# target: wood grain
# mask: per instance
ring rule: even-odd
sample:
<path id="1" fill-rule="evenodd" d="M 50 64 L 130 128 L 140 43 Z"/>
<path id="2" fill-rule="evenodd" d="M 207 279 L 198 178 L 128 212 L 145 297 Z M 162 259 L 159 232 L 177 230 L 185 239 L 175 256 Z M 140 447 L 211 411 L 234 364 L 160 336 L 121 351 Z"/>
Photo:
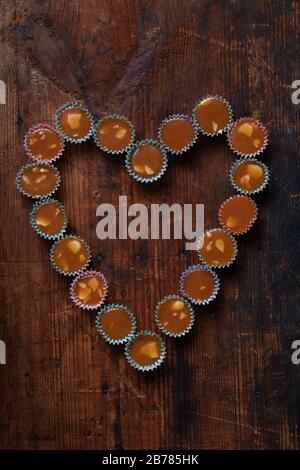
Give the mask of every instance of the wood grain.
<path id="1" fill-rule="evenodd" d="M 291 103 L 291 82 L 300 78 L 298 47 L 300 37 L 298 1 L 222 1 L 169 0 L 155 1 L 132 0 L 38 1 L 9 0 L 1 3 L 1 36 L 0 77 L 7 84 L 7 105 L 0 105 L 1 167 L 1 303 L 0 336 L 7 344 L 7 365 L 0 367 L 1 392 L 0 447 L 8 449 L 299 449 L 300 401 L 300 368 L 291 363 L 291 343 L 300 336 L 299 305 L 299 144 L 300 107 Z M 222 293 L 210 307 L 199 309 L 197 323 L 192 333 L 181 341 L 167 341 L 168 353 L 166 364 L 153 375 L 138 374 L 128 366 L 119 348 L 112 349 L 97 337 L 91 316 L 73 307 L 68 300 L 69 282 L 53 272 L 48 263 L 48 244 L 35 236 L 29 225 L 28 217 L 31 204 L 16 192 L 14 178 L 19 166 L 26 161 L 22 143 L 25 132 L 31 125 L 44 120 L 52 123 L 55 109 L 72 98 L 82 99 L 99 116 L 108 112 L 123 113 L 133 121 L 139 139 L 154 137 L 160 121 L 169 113 L 190 113 L 196 100 L 207 93 L 223 94 L 232 103 L 236 117 L 251 113 L 270 128 L 271 144 L 262 159 L 270 166 L 272 178 L 269 190 L 258 198 L 259 219 L 253 231 L 239 240 L 239 261 L 230 270 L 222 272 Z M 233 159 L 224 139 L 203 139 L 182 159 L 171 158 L 167 175 L 158 183 L 150 187 L 141 186 L 128 177 L 120 159 L 104 155 L 90 143 L 80 146 L 69 146 L 58 166 L 62 170 L 63 184 L 57 196 L 68 208 L 71 230 L 87 239 L 93 251 L 93 267 L 103 271 L 110 281 L 109 301 L 124 302 L 137 313 L 139 328 L 153 328 L 153 311 L 158 300 L 166 294 L 177 292 L 179 275 L 185 267 L 197 261 L 196 254 L 184 251 L 184 241 L 99 241 L 96 236 L 96 207 L 102 202 L 117 203 L 119 195 L 128 195 L 128 202 L 205 203 L 206 227 L 217 225 L 217 210 L 222 201 L 232 193 L 228 180 L 228 170 Z"/>

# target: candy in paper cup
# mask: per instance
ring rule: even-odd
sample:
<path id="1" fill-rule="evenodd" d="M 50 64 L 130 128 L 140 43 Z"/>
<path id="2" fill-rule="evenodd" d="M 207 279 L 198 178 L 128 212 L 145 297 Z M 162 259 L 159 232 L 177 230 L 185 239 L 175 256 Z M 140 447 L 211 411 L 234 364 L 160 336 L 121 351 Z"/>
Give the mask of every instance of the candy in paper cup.
<path id="1" fill-rule="evenodd" d="M 194 310 L 189 302 L 184 298 L 178 295 L 167 295 L 156 305 L 155 314 L 155 321 L 161 331 L 166 335 L 174 338 L 178 338 L 186 335 L 191 330 L 195 320 Z"/>
<path id="2" fill-rule="evenodd" d="M 159 140 L 169 153 L 179 156 L 181 155 L 191 148 L 195 143 L 199 133 L 199 129 L 194 119 L 187 115 L 177 114 L 166 117 L 159 126 L 158 134 Z"/>
<path id="3" fill-rule="evenodd" d="M 200 263 L 199 265 L 193 265 L 188 268 L 182 273 L 179 284 L 181 295 L 187 298 L 192 303 L 196 305 L 206 305 L 216 298 L 220 288 L 220 283 L 219 278 L 213 269 Z"/>
<path id="4" fill-rule="evenodd" d="M 43 238 L 49 240 L 55 240 L 61 237 L 65 233 L 67 225 L 68 219 L 65 207 L 58 201 L 52 198 L 46 198 L 36 202 L 33 207 L 30 216 L 30 222 L 32 227 L 37 234 Z"/>
<path id="5" fill-rule="evenodd" d="M 197 241 L 197 250 L 200 260 L 203 264 L 212 268 L 222 268 L 231 266 L 236 259 L 238 250 L 236 241 L 233 235 L 226 229 L 220 227 L 207 230 Z"/>
<path id="6" fill-rule="evenodd" d="M 91 260 L 91 254 L 90 249 L 85 240 L 75 235 L 64 235 L 63 237 L 55 241 L 50 250 L 50 259 L 53 269 L 63 275 L 68 276 L 74 276 L 83 272 L 89 264 Z"/>
<path id="7" fill-rule="evenodd" d="M 227 132 L 232 122 L 233 116 L 232 108 L 228 101 L 224 97 L 216 95 L 208 95 L 197 101 L 193 111 L 194 120 L 199 128 L 201 133 L 207 136 L 212 136 L 220 135 Z"/>
<path id="8" fill-rule="evenodd" d="M 129 364 L 134 368 L 142 372 L 146 372 L 151 371 L 159 367 L 163 362 L 166 356 L 166 350 L 165 343 L 159 335 L 150 331 L 141 331 L 130 338 L 125 347 L 125 356 Z"/>
<path id="9" fill-rule="evenodd" d="M 159 180 L 167 169 L 167 155 L 165 149 L 159 142 L 152 140 L 144 140 L 131 145 L 127 153 L 125 164 L 128 174 L 137 181 L 143 183 L 150 183 Z"/>
<path id="10" fill-rule="evenodd" d="M 55 127 L 60 134 L 66 141 L 77 144 L 84 142 L 92 136 L 94 131 L 94 120 L 92 114 L 84 104 L 74 101 L 65 104 L 58 109 L 55 115 Z"/>
<path id="11" fill-rule="evenodd" d="M 74 278 L 71 285 L 70 292 L 70 296 L 73 303 L 80 308 L 84 310 L 92 310 L 99 309 L 103 304 L 106 298 L 108 290 L 108 285 L 107 281 L 105 277 L 101 272 L 92 270 L 86 270 Z"/>
<path id="12" fill-rule="evenodd" d="M 236 195 L 229 198 L 223 202 L 218 212 L 218 216 L 219 222 L 224 228 L 228 230 L 235 235 L 241 235 L 247 233 L 253 225 L 257 218 L 258 211 L 257 206 L 253 199 L 248 196 L 242 195 Z"/>
<path id="13" fill-rule="evenodd" d="M 104 152 L 114 155 L 118 155 L 129 150 L 130 146 L 133 144 L 135 137 L 135 130 L 131 122 L 126 117 L 113 114 L 105 116 L 96 123 L 94 129 L 94 140 L 97 146 Z"/>
<path id="14" fill-rule="evenodd" d="M 19 191 L 26 196 L 35 199 L 40 199 L 52 196 L 59 187 L 61 180 L 60 174 L 58 170 L 54 165 L 46 163 L 35 162 L 23 165 L 22 165 L 17 174 L 16 179 L 16 185 Z"/>
<path id="15" fill-rule="evenodd" d="M 268 184 L 270 179 L 270 175 L 268 167 L 265 164 L 254 158 L 242 157 L 233 163 L 230 169 L 230 182 L 234 189 L 241 194 L 246 195 L 252 195 L 260 193 Z"/>
<path id="16" fill-rule="evenodd" d="M 110 304 L 105 306 L 97 313 L 96 322 L 96 327 L 98 332 L 108 344 L 117 345 L 124 344 L 130 340 L 135 334 L 137 326 L 136 318 L 133 312 L 124 305 L 116 304 Z"/>
<path id="17" fill-rule="evenodd" d="M 252 117 L 243 117 L 234 122 L 229 129 L 227 135 L 228 144 L 234 153 L 242 157 L 255 157 L 259 155 L 264 151 L 268 144 L 269 136 L 267 129 L 261 122 Z"/>
<path id="18" fill-rule="evenodd" d="M 32 159 L 39 162 L 46 163 L 50 163 L 54 161 L 60 157 L 63 153 L 64 149 L 64 141 L 61 136 L 54 127 L 47 123 L 39 123 L 29 129 L 25 136 L 24 141 L 24 147 L 27 155 Z"/>

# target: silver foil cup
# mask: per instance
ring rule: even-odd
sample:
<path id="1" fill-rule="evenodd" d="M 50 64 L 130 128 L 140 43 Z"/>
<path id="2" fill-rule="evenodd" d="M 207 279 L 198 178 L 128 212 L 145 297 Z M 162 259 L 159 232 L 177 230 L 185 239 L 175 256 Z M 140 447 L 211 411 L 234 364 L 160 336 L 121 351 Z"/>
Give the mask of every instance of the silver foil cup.
<path id="1" fill-rule="evenodd" d="M 199 237 L 196 243 L 196 248 L 200 261 L 205 265 L 211 268 L 217 268 L 217 269 L 231 266 L 236 259 L 238 253 L 238 249 L 237 242 L 235 238 L 231 232 L 227 229 L 220 227 L 212 229 L 210 229 L 205 231 L 203 235 Z M 234 249 L 234 251 L 233 256 L 231 260 L 224 264 L 213 264 L 206 262 L 202 255 L 201 251 L 205 235 L 206 237 L 208 233 L 217 232 L 215 231 L 220 231 L 224 233 L 229 237 L 232 242 Z"/>
<path id="2" fill-rule="evenodd" d="M 94 120 L 93 116 L 86 106 L 80 102 L 74 101 L 66 103 L 57 110 L 55 116 L 55 126 L 57 130 L 62 137 L 62 138 L 71 143 L 79 144 L 84 142 L 90 138 L 93 134 L 94 130 Z M 84 111 L 89 119 L 91 124 L 90 129 L 85 136 L 79 139 L 75 139 L 67 135 L 63 130 L 60 123 L 60 119 L 61 115 L 65 110 L 71 108 L 78 108 Z"/>
<path id="3" fill-rule="evenodd" d="M 24 195 L 33 199 L 44 199 L 44 198 L 52 196 L 56 191 L 59 188 L 61 180 L 60 174 L 58 170 L 54 165 L 47 163 L 36 162 L 32 162 L 24 165 L 22 165 L 17 174 L 16 179 L 16 185 L 18 190 Z M 50 168 L 54 171 L 57 178 L 56 184 L 55 185 L 52 190 L 45 194 L 41 195 L 33 195 L 29 193 L 26 190 L 25 191 L 21 185 L 21 179 L 26 169 L 31 167 L 35 167 L 36 166 L 42 166 Z"/>
<path id="4" fill-rule="evenodd" d="M 185 336 L 192 328 L 194 324 L 195 320 L 195 316 L 194 311 L 190 303 L 184 298 L 178 295 L 168 295 L 159 301 L 160 302 L 156 305 L 155 312 L 155 316 L 154 314 L 155 321 L 159 328 L 164 334 L 173 338 L 177 338 Z M 176 333 L 171 332 L 165 328 L 165 326 L 160 322 L 159 317 L 159 313 L 160 309 L 165 302 L 168 300 L 179 300 L 183 302 L 187 307 L 190 313 L 191 319 L 190 323 L 186 329 L 180 332 Z"/>
<path id="5" fill-rule="evenodd" d="M 200 264 L 198 265 L 193 265 L 186 269 L 182 274 L 180 278 L 179 285 L 181 295 L 188 299 L 192 303 L 196 305 L 204 305 L 208 304 L 215 299 L 219 291 L 220 287 L 220 282 L 219 278 L 213 269 L 204 265 Z M 209 272 L 212 276 L 214 280 L 214 287 L 213 291 L 209 297 L 203 300 L 193 298 L 189 296 L 185 290 L 184 286 L 184 282 L 187 276 L 192 272 L 196 271 L 198 270 L 205 271 Z"/>
<path id="6" fill-rule="evenodd" d="M 54 199 L 50 198 L 44 198 L 44 199 L 37 201 L 34 205 L 31 212 L 30 217 L 30 222 L 33 229 L 38 235 L 47 240 L 56 240 L 62 237 L 66 230 L 68 219 L 66 210 L 64 206 L 58 201 Z M 36 222 L 36 214 L 38 210 L 41 206 L 49 204 L 50 203 L 55 205 L 63 212 L 64 218 L 64 223 L 60 231 L 55 234 L 49 234 L 45 232 L 39 228 Z"/>
<path id="7" fill-rule="evenodd" d="M 237 120 L 233 123 L 232 124 L 228 130 L 227 135 L 227 140 L 230 147 L 232 151 L 236 154 L 241 157 L 249 157 L 247 158 L 255 157 L 263 153 L 268 144 L 269 139 L 269 135 L 267 130 L 265 126 L 258 120 L 252 117 L 246 117 L 246 116 Z M 232 142 L 232 135 L 234 128 L 238 125 L 242 123 L 246 123 L 249 122 L 254 122 L 261 130 L 264 136 L 264 142 L 262 146 L 254 152 L 247 154 L 244 153 L 235 148 L 235 147 Z"/>
<path id="8" fill-rule="evenodd" d="M 141 183 L 150 183 L 156 181 L 162 177 L 165 172 L 167 168 L 167 155 L 165 150 L 163 146 L 159 142 L 152 140 L 142 140 L 130 146 L 130 148 L 127 153 L 125 162 L 125 166 L 128 173 L 132 178 Z M 143 145 L 152 145 L 156 147 L 161 151 L 163 158 L 163 164 L 158 174 L 148 178 L 146 177 L 139 176 L 134 170 L 131 163 L 132 156 L 139 146 Z"/>
<path id="9" fill-rule="evenodd" d="M 142 331 L 130 337 L 132 338 L 126 343 L 125 350 L 125 356 L 129 364 L 134 368 L 142 372 L 147 372 L 152 371 L 158 368 L 163 362 L 166 356 L 166 347 L 164 342 L 160 336 L 153 332 L 149 331 Z M 159 341 L 160 345 L 160 356 L 153 364 L 144 366 L 139 364 L 134 361 L 132 357 L 130 352 L 130 348 L 135 339 L 140 336 L 148 336 L 155 337 L 155 339 Z"/>
<path id="10" fill-rule="evenodd" d="M 241 194 L 246 195 L 254 195 L 259 193 L 265 189 L 269 182 L 270 178 L 270 173 L 268 168 L 265 164 L 254 158 L 242 157 L 234 162 L 231 166 L 229 176 L 230 182 L 234 189 Z M 251 163 L 259 165 L 263 169 L 264 173 L 264 180 L 261 186 L 255 189 L 251 190 L 247 190 L 243 189 L 236 184 L 234 177 L 237 169 L 241 163 Z"/>
<path id="11" fill-rule="evenodd" d="M 133 125 L 126 117 L 114 114 L 110 115 L 108 115 L 103 117 L 98 121 L 96 123 L 94 127 L 93 136 L 95 142 L 98 147 L 103 151 L 110 154 L 114 155 L 118 155 L 123 154 L 123 153 L 128 151 L 130 147 L 134 142 L 135 136 L 135 130 Z M 104 122 L 109 120 L 113 120 L 114 119 L 119 120 L 125 122 L 129 127 L 131 134 L 131 140 L 129 145 L 124 148 L 120 150 L 114 150 L 110 149 L 102 144 L 97 137 L 97 133 L 98 129 L 103 123 Z"/>
<path id="12" fill-rule="evenodd" d="M 124 305 L 116 304 L 111 304 L 104 306 L 99 312 L 98 310 L 95 323 L 98 332 L 103 338 L 106 342 L 112 345 L 119 345 L 127 343 L 135 334 L 137 326 L 136 318 L 133 312 Z M 114 339 L 110 337 L 105 332 L 101 325 L 101 320 L 102 316 L 106 314 L 109 310 L 119 309 L 127 313 L 130 318 L 131 322 L 131 331 L 127 335 L 120 339 Z"/>
<path id="13" fill-rule="evenodd" d="M 84 240 L 78 236 L 74 235 L 71 235 L 67 234 L 69 235 L 65 235 L 59 239 L 54 242 L 50 250 L 50 261 L 52 266 L 55 271 L 65 276 L 74 276 L 78 275 L 84 271 L 85 271 L 89 264 L 90 264 L 91 258 L 91 252 L 89 247 L 85 240 Z M 54 257 L 54 251 L 58 243 L 67 238 L 74 238 L 81 242 L 85 247 L 87 251 L 88 255 L 87 261 L 81 269 L 74 271 L 64 271 L 59 268 L 55 262 Z"/>
<path id="14" fill-rule="evenodd" d="M 65 146 L 64 140 L 58 132 L 54 127 L 47 123 L 39 123 L 30 128 L 27 132 L 24 139 L 24 146 L 26 154 L 33 160 L 38 162 L 45 163 L 49 163 L 53 162 L 59 158 L 63 153 Z M 30 148 L 30 139 L 32 136 L 32 134 L 38 130 L 43 131 L 43 129 L 45 129 L 53 131 L 57 135 L 60 140 L 61 149 L 56 153 L 56 155 L 49 159 L 43 159 L 33 154 Z"/>
<path id="15" fill-rule="evenodd" d="M 167 117 L 162 121 L 159 127 L 158 132 L 158 137 L 161 144 L 169 153 L 177 156 L 181 156 L 193 146 L 197 140 L 199 133 L 199 128 L 194 119 L 191 117 L 187 115 L 181 114 L 175 114 Z M 194 136 L 190 143 L 180 150 L 175 150 L 170 147 L 163 141 L 162 134 L 163 129 L 165 125 L 169 122 L 173 120 L 185 120 L 192 124 L 194 131 Z"/>
<path id="16" fill-rule="evenodd" d="M 223 97 L 218 95 L 207 95 L 198 100 L 193 110 L 193 116 L 196 123 L 202 134 L 212 137 L 226 133 L 230 127 L 232 123 L 233 117 L 233 111 L 231 106 L 227 100 Z M 208 99 L 217 100 L 223 102 L 226 106 L 228 110 L 229 114 L 229 120 L 227 125 L 222 129 L 220 129 L 215 132 L 208 132 L 201 128 L 201 126 L 196 117 L 196 111 L 201 103 L 202 103 L 206 100 L 210 100 Z"/>

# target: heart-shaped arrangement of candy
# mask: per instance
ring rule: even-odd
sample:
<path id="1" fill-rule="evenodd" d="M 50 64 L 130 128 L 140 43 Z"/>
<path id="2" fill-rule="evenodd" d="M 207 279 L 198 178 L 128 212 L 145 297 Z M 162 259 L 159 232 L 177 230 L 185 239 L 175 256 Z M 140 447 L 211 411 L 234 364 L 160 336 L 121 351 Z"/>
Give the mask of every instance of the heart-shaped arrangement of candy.
<path id="1" fill-rule="evenodd" d="M 180 156 L 193 146 L 200 133 L 212 137 L 226 132 L 228 143 L 233 152 L 239 156 L 230 169 L 230 181 L 237 193 L 222 203 L 218 213 L 220 226 L 206 231 L 198 241 L 199 264 L 188 267 L 182 274 L 179 283 L 179 293 L 165 297 L 157 304 L 154 315 L 156 323 L 161 332 L 174 338 L 182 337 L 190 331 L 195 321 L 194 306 L 206 305 L 216 297 L 220 288 L 220 282 L 216 270 L 231 266 L 237 255 L 237 243 L 235 237 L 244 234 L 251 228 L 257 217 L 257 205 L 250 196 L 259 193 L 269 182 L 269 169 L 256 158 L 266 148 L 268 141 L 268 132 L 260 122 L 251 117 L 244 117 L 233 122 L 232 106 L 221 96 L 207 96 L 198 101 L 191 116 L 181 115 L 172 115 L 163 120 L 158 131 L 158 139 L 136 142 L 134 127 L 124 116 L 108 115 L 97 121 L 86 107 L 78 102 L 67 103 L 58 110 L 55 117 L 55 127 L 45 123 L 38 124 L 29 130 L 24 141 L 26 153 L 34 161 L 21 167 L 16 178 L 17 186 L 21 193 L 36 200 L 31 212 L 30 221 L 37 234 L 53 243 L 50 250 L 50 258 L 53 268 L 61 274 L 73 277 L 70 289 L 70 298 L 81 309 L 96 311 L 96 326 L 100 335 L 111 345 L 125 344 L 125 357 L 133 367 L 141 371 L 149 371 L 159 367 L 166 355 L 166 347 L 160 335 L 150 331 L 137 331 L 136 317 L 126 306 L 118 304 L 105 305 L 108 287 L 105 277 L 101 272 L 87 269 L 91 260 L 89 245 L 77 235 L 67 234 L 67 212 L 61 203 L 52 197 L 60 183 L 60 173 L 52 163 L 63 154 L 65 141 L 78 144 L 92 137 L 98 147 L 108 154 L 126 154 L 125 165 L 128 174 L 140 183 L 151 183 L 162 177 L 167 168 L 169 155 Z"/>

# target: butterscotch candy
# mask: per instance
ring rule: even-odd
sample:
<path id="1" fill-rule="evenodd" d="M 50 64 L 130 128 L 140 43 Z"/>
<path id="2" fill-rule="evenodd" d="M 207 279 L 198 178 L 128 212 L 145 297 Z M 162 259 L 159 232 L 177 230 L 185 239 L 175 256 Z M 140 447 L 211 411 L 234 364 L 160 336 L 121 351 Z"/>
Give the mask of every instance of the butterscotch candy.
<path id="1" fill-rule="evenodd" d="M 233 196 L 226 200 L 220 207 L 218 215 L 220 224 L 234 234 L 239 235 L 246 233 L 251 227 L 255 221 L 257 217 L 257 207 L 254 201 L 250 197 L 242 195 L 236 195 L 238 196 Z"/>
<path id="2" fill-rule="evenodd" d="M 226 131 L 230 125 L 232 120 L 232 111 L 231 107 L 227 101 L 223 97 L 217 96 L 208 96 L 201 99 L 196 105 L 193 112 L 195 120 L 197 123 L 202 133 L 210 136 L 214 136 L 222 133 Z"/>
<path id="3" fill-rule="evenodd" d="M 53 240 L 60 238 L 63 233 L 65 232 L 67 224 L 67 214 L 65 209 L 63 205 L 58 201 L 54 199 L 48 198 L 37 202 L 33 207 L 30 218 L 31 224 L 36 233 L 42 237 L 46 239 Z"/>
<path id="4" fill-rule="evenodd" d="M 97 145 L 104 151 L 113 154 L 118 154 L 128 150 L 129 146 L 133 143 L 134 139 L 135 133 L 133 126 L 125 117 L 121 116 L 113 115 L 103 117 L 96 125 L 94 135 L 94 139 Z"/>
<path id="5" fill-rule="evenodd" d="M 64 105 L 56 112 L 55 121 L 56 127 L 62 137 L 66 140 L 73 143 L 80 143 L 86 141 L 92 134 L 94 125 L 92 116 L 88 109 L 82 104 L 78 102 L 71 102 Z"/>
<path id="6" fill-rule="evenodd" d="M 73 281 L 70 290 L 70 296 L 75 305 L 83 309 L 92 310 L 100 308 L 103 304 L 107 295 L 108 285 L 105 277 L 100 271 L 88 270 L 90 271 L 85 271 L 77 276 Z"/>
<path id="7" fill-rule="evenodd" d="M 189 149 L 195 142 L 197 138 L 198 134 L 198 129 L 194 122 L 189 116 L 181 115 L 173 115 L 165 119 L 161 124 L 158 132 L 160 141 L 167 149 L 172 154 L 180 155 Z"/>
<path id="8" fill-rule="evenodd" d="M 134 314 L 125 306 L 117 304 L 111 304 L 106 306 L 100 311 L 98 313 L 96 319 L 96 327 L 101 336 L 109 343 L 114 345 L 126 343 L 136 332 L 136 319 Z"/>
<path id="9" fill-rule="evenodd" d="M 79 237 L 71 235 L 67 235 L 56 241 L 53 245 L 50 252 L 50 258 L 53 268 L 60 273 L 66 275 L 74 275 L 79 273 L 87 267 L 90 261 L 90 250 L 86 242 Z"/>
<path id="10" fill-rule="evenodd" d="M 29 130 L 26 135 L 24 141 L 24 145 L 26 153 L 34 160 L 40 162 L 44 162 L 49 163 L 55 160 L 61 156 L 63 152 L 64 146 L 64 142 L 62 138 L 58 132 L 50 125 L 45 123 L 41 123 L 36 125 Z"/>
<path id="11" fill-rule="evenodd" d="M 207 266 L 201 265 L 193 265 L 183 272 L 181 276 L 179 285 L 181 294 L 185 297 L 189 299 L 192 303 L 200 305 L 204 305 L 209 303 L 216 298 L 220 285 L 219 278 L 213 270 Z"/>
<path id="12" fill-rule="evenodd" d="M 152 182 L 158 180 L 163 175 L 166 170 L 167 164 L 167 158 L 166 153 L 162 145 L 158 142 L 150 140 L 145 140 L 132 145 L 126 157 L 126 167 L 129 174 L 131 176 L 136 180 L 143 183 Z"/>
<path id="13" fill-rule="evenodd" d="M 157 368 L 164 361 L 166 354 L 166 350 L 165 345 L 161 337 L 155 333 L 148 331 L 143 331 L 133 336 L 127 343 L 125 349 L 125 355 L 130 365 L 140 371 L 146 372 Z"/>
<path id="14" fill-rule="evenodd" d="M 243 157 L 235 162 L 232 166 L 230 170 L 230 181 L 233 187 L 239 192 L 246 195 L 256 194 L 263 190 L 267 185 L 269 181 L 269 171 L 266 165 L 258 160 L 253 158 Z"/>
<path id="15" fill-rule="evenodd" d="M 182 297 L 174 295 L 170 295 L 163 298 L 157 305 L 155 311 L 155 320 L 162 332 L 171 337 L 179 337 L 183 336 L 190 331 L 194 323 L 195 318 L 193 309 L 187 300 Z"/>
<path id="16" fill-rule="evenodd" d="M 24 165 L 20 168 L 16 178 L 16 183 L 17 187 L 22 194 L 35 199 L 43 198 L 51 195 L 58 189 L 60 182 L 60 175 L 56 167 L 50 164 L 37 162 Z"/>
<path id="17" fill-rule="evenodd" d="M 251 117 L 245 117 L 238 120 L 233 124 L 228 133 L 228 142 L 233 151 L 240 156 L 244 156 L 253 157 L 260 154 L 266 147 L 268 143 L 268 132 L 266 128 L 258 121 Z"/>
<path id="18" fill-rule="evenodd" d="M 236 241 L 232 235 L 227 231 L 221 228 L 217 228 L 206 231 L 202 237 L 200 237 L 199 242 L 198 253 L 201 261 L 206 265 L 215 268 L 220 268 L 230 266 L 236 258 L 237 254 L 237 245 Z"/>

